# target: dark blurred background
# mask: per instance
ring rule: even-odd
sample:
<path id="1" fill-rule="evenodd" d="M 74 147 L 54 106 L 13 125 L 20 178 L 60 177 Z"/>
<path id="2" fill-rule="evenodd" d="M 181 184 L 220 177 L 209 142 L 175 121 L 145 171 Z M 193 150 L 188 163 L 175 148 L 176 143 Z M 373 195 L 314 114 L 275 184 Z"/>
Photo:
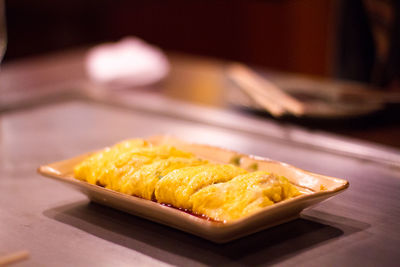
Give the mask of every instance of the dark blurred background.
<path id="1" fill-rule="evenodd" d="M 79 46 L 85 46 L 106 41 L 115 41 L 127 35 L 135 35 L 168 51 L 175 51 L 240 61 L 284 71 L 358 80 L 388 86 L 399 78 L 399 56 L 397 50 L 399 29 L 398 25 L 399 1 L 379 0 L 355 0 L 349 1 L 327 0 L 252 0 L 248 1 L 232 0 L 208 1 L 151 0 L 145 1 L 119 0 L 75 0 L 61 1 L 43 0 L 39 1 L 21 0 L 6 1 L 7 8 L 8 34 L 9 42 L 5 58 L 6 62 L 21 58 Z M 382 36 L 382 31 L 388 45 L 379 45 L 375 36 Z M 379 34 L 375 35 L 375 25 L 382 26 Z M 382 25 L 389 20 L 390 26 Z"/>

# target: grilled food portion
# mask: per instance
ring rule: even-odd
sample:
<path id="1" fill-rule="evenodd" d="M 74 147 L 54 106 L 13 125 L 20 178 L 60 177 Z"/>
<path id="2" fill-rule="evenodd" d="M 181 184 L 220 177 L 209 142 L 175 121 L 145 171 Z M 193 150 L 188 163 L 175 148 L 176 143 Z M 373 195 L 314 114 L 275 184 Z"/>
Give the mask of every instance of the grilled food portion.
<path id="1" fill-rule="evenodd" d="M 265 207 L 300 194 L 296 187 L 291 184 L 286 178 L 273 175 L 263 171 L 259 171 L 240 175 L 225 183 L 214 184 L 204 188 L 192 195 L 191 202 L 193 205 L 192 210 L 194 213 L 201 214 L 219 221 L 227 221 L 243 217 L 258 211 Z"/>
<path id="2" fill-rule="evenodd" d="M 192 167 L 188 167 L 176 170 L 167 175 L 157 183 L 156 187 L 155 196 L 158 202 L 174 205 L 173 206 L 185 209 L 192 209 L 192 204 L 190 198 L 194 193 L 203 188 L 213 184 L 226 182 L 235 177 L 246 172 L 244 169 L 230 164 L 209 164 L 205 165 Z"/>
<path id="3" fill-rule="evenodd" d="M 237 166 L 230 164 L 216 164 L 197 158 L 192 154 L 167 145 L 155 146 L 141 138 L 122 142 L 92 155 L 75 167 L 74 172 L 75 178 L 120 192 L 171 205 L 177 208 L 185 209 L 218 221 L 227 221 L 237 219 L 256 212 L 265 207 L 300 194 L 296 187 L 291 184 L 286 178 L 273 175 L 263 171 L 249 172 Z"/>
<path id="4" fill-rule="evenodd" d="M 98 184 L 104 186 L 108 185 L 106 181 L 109 177 L 108 173 L 117 159 L 132 150 L 151 146 L 148 142 L 141 139 L 132 139 L 134 140 L 125 141 L 117 144 L 111 148 L 107 148 L 89 157 L 82 162 L 74 168 L 74 175 L 76 179 L 87 181 L 89 183 L 94 184 Z"/>
<path id="5" fill-rule="evenodd" d="M 150 200 L 155 199 L 154 194 L 155 189 L 156 185 L 161 179 L 172 171 L 185 167 L 192 166 L 196 166 L 203 165 L 208 163 L 208 161 L 194 158 L 173 157 L 167 159 L 154 161 L 153 163 L 149 164 L 143 166 L 132 175 L 125 176 L 122 180 L 121 192 L 126 194 L 133 195 L 145 198 Z"/>
<path id="6" fill-rule="evenodd" d="M 124 181 L 134 174 L 139 168 L 146 164 L 151 164 L 154 160 L 166 159 L 172 157 L 193 158 L 193 154 L 181 151 L 171 146 L 152 146 L 148 143 L 140 139 L 138 140 L 127 141 L 106 149 L 90 157 L 74 168 L 75 178 L 86 181 L 92 184 L 97 184 L 116 191 L 121 191 L 122 181 Z"/>

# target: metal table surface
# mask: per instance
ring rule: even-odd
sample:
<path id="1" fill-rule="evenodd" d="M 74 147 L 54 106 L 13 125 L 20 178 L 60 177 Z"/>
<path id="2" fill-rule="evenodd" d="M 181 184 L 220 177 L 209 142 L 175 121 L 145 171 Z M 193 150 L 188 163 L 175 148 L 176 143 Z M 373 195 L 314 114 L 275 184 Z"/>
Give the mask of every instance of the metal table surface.
<path id="1" fill-rule="evenodd" d="M 400 260 L 398 249 L 400 242 L 400 169 L 380 162 L 370 161 L 304 145 L 290 140 L 290 131 L 280 139 L 259 133 L 204 123 L 175 115 L 141 108 L 131 109 L 89 101 L 72 99 L 65 101 L 18 110 L 3 115 L 1 124 L 0 155 L 0 252 L 5 253 L 23 249 L 30 251 L 31 257 L 15 266 L 156 266 L 173 265 L 182 266 L 221 265 L 240 266 L 245 265 L 318 266 L 396 266 Z M 226 244 L 218 245 L 186 233 L 99 205 L 91 203 L 80 193 L 55 181 L 40 176 L 35 172 L 38 165 L 63 159 L 111 144 L 126 138 L 161 134 L 171 134 L 193 141 L 202 142 L 283 161 L 304 169 L 349 180 L 350 188 L 342 194 L 304 211 L 301 218 Z M 272 128 L 280 126 L 269 124 Z M 395 149 L 392 153 L 400 155 Z"/>

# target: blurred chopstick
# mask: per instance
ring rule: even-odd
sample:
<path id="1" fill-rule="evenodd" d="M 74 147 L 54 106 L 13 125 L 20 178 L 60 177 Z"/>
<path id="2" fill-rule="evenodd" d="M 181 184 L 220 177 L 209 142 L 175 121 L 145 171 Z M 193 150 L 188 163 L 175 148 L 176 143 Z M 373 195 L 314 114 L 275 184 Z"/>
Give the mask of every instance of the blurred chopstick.
<path id="1" fill-rule="evenodd" d="M 300 116 L 304 115 L 304 107 L 303 103 L 294 98 L 266 79 L 262 77 L 243 64 L 235 63 L 230 66 L 227 71 L 228 77 L 232 80 L 256 102 L 268 111 L 275 117 L 279 117 L 286 113 L 292 114 L 296 116 Z"/>
<path id="2" fill-rule="evenodd" d="M 9 265 L 20 261 L 25 260 L 29 257 L 29 252 L 24 250 L 25 251 L 20 251 L 9 254 L 4 256 L 0 256 L 0 266 L 7 266 Z"/>
<path id="3" fill-rule="evenodd" d="M 285 109 L 268 96 L 265 96 L 265 93 L 259 80 L 254 78 L 243 66 L 238 64 L 232 64 L 228 69 L 227 73 L 230 79 L 234 81 L 237 85 L 249 95 L 252 99 L 254 101 L 267 111 L 269 111 L 272 116 L 276 117 L 280 117 L 285 113 Z"/>

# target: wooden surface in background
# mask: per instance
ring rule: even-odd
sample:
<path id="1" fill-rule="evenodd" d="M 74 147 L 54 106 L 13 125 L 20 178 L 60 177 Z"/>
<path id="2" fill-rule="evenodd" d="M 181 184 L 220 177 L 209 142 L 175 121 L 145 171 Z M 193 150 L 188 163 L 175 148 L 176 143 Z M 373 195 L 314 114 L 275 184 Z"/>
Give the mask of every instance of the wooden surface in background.
<path id="1" fill-rule="evenodd" d="M 7 8 L 9 43 L 6 60 L 72 47 L 80 45 L 118 39 L 128 35 L 135 35 L 164 49 L 245 62 L 285 71 L 324 75 L 330 75 L 334 45 L 333 39 L 335 11 L 334 0 L 309 0 L 251 1 L 232 0 L 214 1 L 186 1 L 178 0 L 158 1 L 98 0 L 40 1 L 14 0 L 7 2 Z"/>

